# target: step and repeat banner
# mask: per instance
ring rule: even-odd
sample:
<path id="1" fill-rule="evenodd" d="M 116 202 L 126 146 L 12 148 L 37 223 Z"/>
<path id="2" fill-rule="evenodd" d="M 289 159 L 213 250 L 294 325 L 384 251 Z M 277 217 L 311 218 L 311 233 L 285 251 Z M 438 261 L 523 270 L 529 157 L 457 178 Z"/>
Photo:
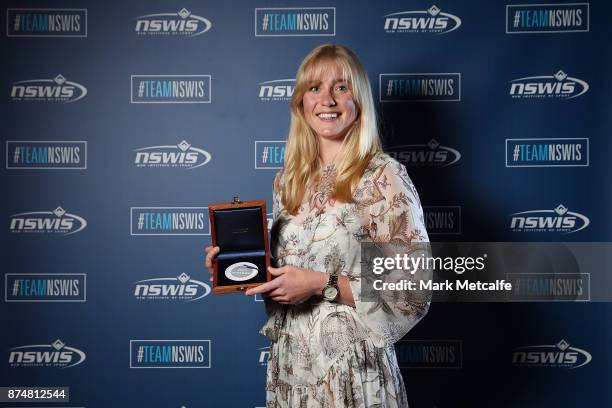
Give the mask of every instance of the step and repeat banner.
<path id="1" fill-rule="evenodd" d="M 207 204 L 233 199 L 266 199 L 270 213 L 272 179 L 283 163 L 295 74 L 304 55 L 322 43 L 345 44 L 357 52 L 369 72 L 386 152 L 405 165 L 420 194 L 432 242 L 604 243 L 611 240 L 612 81 L 612 6 L 607 2 L 510 4 L 500 1 L 353 1 L 107 2 L 67 1 L 5 1 L 1 17 L 2 145 L 1 255 L 3 300 L 0 304 L 0 386 L 65 386 L 71 391 L 66 407 L 265 407 L 265 374 L 270 342 L 258 333 L 266 318 L 262 298 L 237 295 L 213 296 L 202 258 L 210 239 Z M 525 295 L 519 302 L 468 303 L 434 302 L 427 316 L 395 347 L 412 408 L 610 406 L 612 307 L 589 296 L 593 290 L 606 291 L 589 272 L 566 280 L 549 277 L 546 264 L 523 268 Z M 594 260 L 593 270 L 605 277 L 612 265 Z M 19 406 L 44 406 L 44 400 Z"/>

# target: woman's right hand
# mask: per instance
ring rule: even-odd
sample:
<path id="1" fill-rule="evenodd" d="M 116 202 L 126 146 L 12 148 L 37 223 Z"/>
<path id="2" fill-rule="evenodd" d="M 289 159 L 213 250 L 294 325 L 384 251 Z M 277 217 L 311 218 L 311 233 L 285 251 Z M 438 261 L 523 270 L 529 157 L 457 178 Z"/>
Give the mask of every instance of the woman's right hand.
<path id="1" fill-rule="evenodd" d="M 220 247 L 215 247 L 209 246 L 205 248 L 206 255 L 205 260 L 205 266 L 211 275 L 210 278 L 211 283 L 213 280 L 213 268 L 212 264 L 213 260 L 218 254 L 220 251 Z"/>

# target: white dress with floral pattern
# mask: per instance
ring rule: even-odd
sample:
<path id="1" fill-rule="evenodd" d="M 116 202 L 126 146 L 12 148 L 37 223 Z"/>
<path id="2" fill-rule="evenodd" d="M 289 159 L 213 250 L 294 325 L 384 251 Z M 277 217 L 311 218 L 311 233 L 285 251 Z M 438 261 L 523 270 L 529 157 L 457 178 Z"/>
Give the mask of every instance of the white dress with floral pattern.
<path id="1" fill-rule="evenodd" d="M 296 305 L 283 305 L 265 297 L 268 320 L 260 332 L 271 340 L 270 356 L 267 369 L 267 407 L 336 407 L 408 407 L 403 379 L 397 362 L 393 344 L 404 336 L 426 313 L 430 299 L 427 295 L 391 303 L 384 300 L 367 302 L 360 299 L 360 242 L 428 242 L 421 205 L 416 191 L 403 165 L 382 152 L 372 158 L 354 192 L 352 203 L 340 203 L 328 198 L 335 175 L 334 167 L 326 168 L 295 216 L 289 215 L 283 208 L 280 197 L 283 186 L 283 170 L 279 171 L 274 180 L 274 216 L 272 252 L 278 266 L 291 265 L 315 271 L 340 273 L 348 276 L 356 307 L 322 300 L 318 295 Z"/>

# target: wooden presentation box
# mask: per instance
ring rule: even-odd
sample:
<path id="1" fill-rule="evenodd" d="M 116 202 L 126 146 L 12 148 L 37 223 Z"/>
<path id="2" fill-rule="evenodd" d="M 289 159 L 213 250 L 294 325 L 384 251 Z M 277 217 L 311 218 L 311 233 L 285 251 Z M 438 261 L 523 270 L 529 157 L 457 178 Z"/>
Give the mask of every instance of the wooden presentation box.
<path id="1" fill-rule="evenodd" d="M 220 252 L 213 262 L 214 276 L 212 290 L 214 294 L 222 294 L 243 291 L 269 281 L 271 277 L 268 268 L 270 264 L 270 257 L 265 200 L 242 201 L 236 196 L 233 201 L 227 203 L 209 204 L 209 211 L 212 245 L 220 247 Z"/>

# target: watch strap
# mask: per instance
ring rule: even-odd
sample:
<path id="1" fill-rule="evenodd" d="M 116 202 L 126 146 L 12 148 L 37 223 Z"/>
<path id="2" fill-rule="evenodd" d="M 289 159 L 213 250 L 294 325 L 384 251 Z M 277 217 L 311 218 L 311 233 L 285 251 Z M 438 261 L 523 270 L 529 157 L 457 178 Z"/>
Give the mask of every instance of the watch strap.
<path id="1" fill-rule="evenodd" d="M 329 277 L 328 282 L 326 286 L 337 286 L 338 282 L 338 275 L 334 273 L 331 273 Z"/>

